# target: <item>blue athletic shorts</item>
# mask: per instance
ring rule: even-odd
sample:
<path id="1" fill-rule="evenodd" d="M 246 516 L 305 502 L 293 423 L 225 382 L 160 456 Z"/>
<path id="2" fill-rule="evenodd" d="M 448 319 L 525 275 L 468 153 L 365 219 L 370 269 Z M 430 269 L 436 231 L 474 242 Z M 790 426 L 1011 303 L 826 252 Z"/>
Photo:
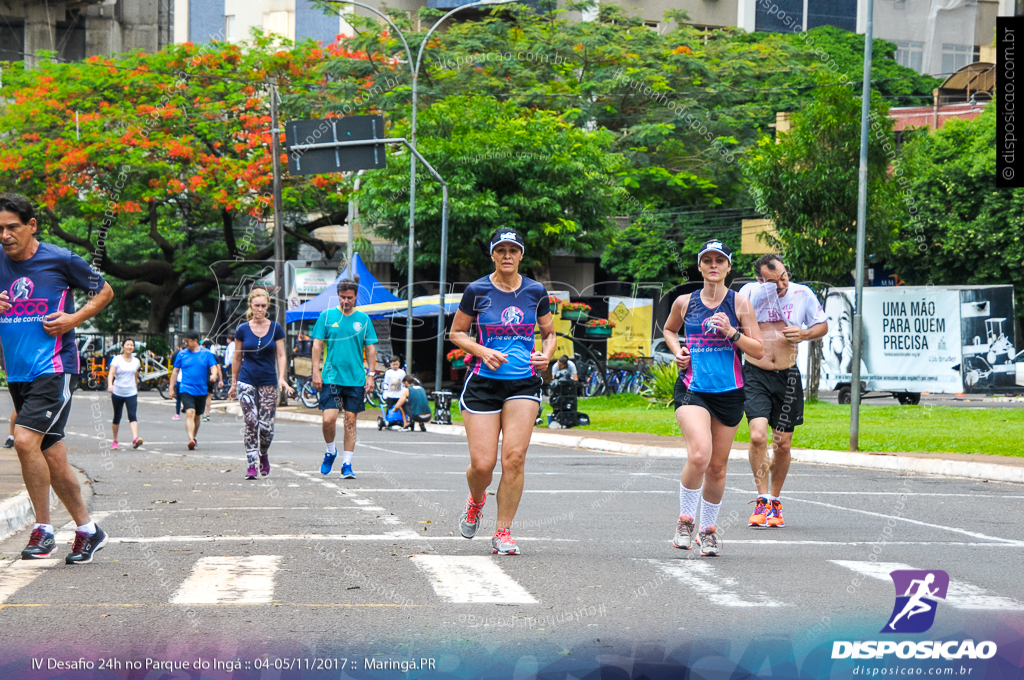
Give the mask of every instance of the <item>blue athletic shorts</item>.
<path id="1" fill-rule="evenodd" d="M 322 410 L 335 409 L 355 413 L 359 413 L 365 411 L 365 390 L 364 386 L 351 387 L 328 384 L 324 384 L 318 395 L 318 407 Z"/>

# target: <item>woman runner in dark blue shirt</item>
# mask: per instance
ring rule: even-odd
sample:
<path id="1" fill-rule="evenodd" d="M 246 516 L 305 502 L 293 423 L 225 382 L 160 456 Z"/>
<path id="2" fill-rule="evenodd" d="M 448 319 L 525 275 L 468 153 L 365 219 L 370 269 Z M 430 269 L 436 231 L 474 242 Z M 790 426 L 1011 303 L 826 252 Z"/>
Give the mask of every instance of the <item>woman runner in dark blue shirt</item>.
<path id="1" fill-rule="evenodd" d="M 257 479 L 257 458 L 261 475 L 269 475 L 270 467 L 268 450 L 273 438 L 278 393 L 276 388 L 280 386 L 290 395 L 295 393 L 285 379 L 286 362 L 283 330 L 279 324 L 267 318 L 271 297 L 265 289 L 253 288 L 248 297 L 247 321 L 239 325 L 234 336 L 235 352 L 232 366 L 233 378 L 228 397 L 233 400 L 237 395 L 245 420 L 244 439 L 248 465 L 246 479 Z"/>
<path id="2" fill-rule="evenodd" d="M 460 531 L 465 538 L 473 538 L 479 526 L 481 513 L 497 459 L 499 435 L 502 435 L 502 474 L 497 493 L 497 530 L 492 538 L 492 553 L 507 555 L 521 552 L 509 533 L 523 490 L 525 457 L 541 401 L 540 392 L 543 382 L 539 374 L 547 367 L 556 348 L 556 338 L 547 292 L 542 284 L 520 275 L 518 270 L 526 248 L 522 238 L 515 230 L 500 229 L 491 237 L 490 250 L 495 272 L 470 284 L 465 291 L 451 328 L 450 340 L 470 355 L 469 368 L 460 403 L 469 443 L 471 461 L 467 473 L 470 495 L 460 523 Z M 534 333 L 539 324 L 543 351 L 534 351 Z M 469 332 L 475 320 L 478 331 L 477 339 L 470 337 Z"/>

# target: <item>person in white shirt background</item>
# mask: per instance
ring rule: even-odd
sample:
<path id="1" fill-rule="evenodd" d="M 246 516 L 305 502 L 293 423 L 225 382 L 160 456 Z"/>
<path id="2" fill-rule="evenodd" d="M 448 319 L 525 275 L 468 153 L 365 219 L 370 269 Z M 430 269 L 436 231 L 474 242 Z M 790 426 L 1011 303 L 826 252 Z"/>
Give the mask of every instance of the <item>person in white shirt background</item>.
<path id="1" fill-rule="evenodd" d="M 406 376 L 406 371 L 401 368 L 402 362 L 400 356 L 394 355 L 390 359 L 389 364 L 390 368 L 385 373 L 383 379 L 383 392 L 382 396 L 385 400 L 387 411 L 390 412 L 396 405 L 402 395 L 403 387 L 403 380 Z M 407 424 L 405 416 L 403 411 L 403 427 Z"/>
<path id="2" fill-rule="evenodd" d="M 235 343 L 233 339 L 227 343 L 224 354 L 224 361 L 223 359 L 225 377 L 226 376 L 230 381 L 232 377 L 232 373 L 231 369 L 235 352 Z M 229 381 L 228 385 L 230 389 L 231 384 Z"/>
<path id="3" fill-rule="evenodd" d="M 121 353 L 112 359 L 108 376 L 107 391 L 112 393 L 113 416 L 112 427 L 113 436 L 111 450 L 119 450 L 118 433 L 123 410 L 127 408 L 129 423 L 132 434 L 133 449 L 137 449 L 144 442 L 138 435 L 137 409 L 138 381 L 138 374 L 141 364 L 140 360 L 134 356 L 135 344 L 133 339 L 129 338 L 123 341 Z"/>

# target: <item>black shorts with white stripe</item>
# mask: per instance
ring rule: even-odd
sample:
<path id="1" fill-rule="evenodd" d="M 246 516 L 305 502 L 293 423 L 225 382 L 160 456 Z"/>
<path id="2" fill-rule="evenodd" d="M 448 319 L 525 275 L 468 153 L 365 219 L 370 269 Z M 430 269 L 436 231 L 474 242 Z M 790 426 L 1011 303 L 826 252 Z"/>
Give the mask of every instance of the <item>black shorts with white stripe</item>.
<path id="1" fill-rule="evenodd" d="M 17 413 L 16 425 L 43 434 L 41 449 L 45 451 L 64 438 L 64 431 L 70 412 L 72 395 L 78 384 L 78 375 L 70 373 L 57 373 L 39 376 L 30 382 L 9 382 L 9 391 Z"/>
<path id="2" fill-rule="evenodd" d="M 526 378 L 505 380 L 483 377 L 471 373 L 466 379 L 460 399 L 460 409 L 476 414 L 494 414 L 501 413 L 504 403 L 510 400 L 526 399 L 540 403 L 543 380 L 539 375 Z"/>

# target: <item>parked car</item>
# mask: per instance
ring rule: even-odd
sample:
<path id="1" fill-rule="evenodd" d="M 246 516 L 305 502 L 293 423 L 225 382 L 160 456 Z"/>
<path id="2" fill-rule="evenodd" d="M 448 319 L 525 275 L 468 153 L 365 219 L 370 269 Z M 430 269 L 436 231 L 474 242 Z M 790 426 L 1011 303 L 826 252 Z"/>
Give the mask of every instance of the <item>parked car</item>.
<path id="1" fill-rule="evenodd" d="M 674 362 L 674 355 L 669 349 L 665 340 L 663 338 L 655 340 L 652 344 L 651 355 L 655 363 L 670 364 Z"/>

